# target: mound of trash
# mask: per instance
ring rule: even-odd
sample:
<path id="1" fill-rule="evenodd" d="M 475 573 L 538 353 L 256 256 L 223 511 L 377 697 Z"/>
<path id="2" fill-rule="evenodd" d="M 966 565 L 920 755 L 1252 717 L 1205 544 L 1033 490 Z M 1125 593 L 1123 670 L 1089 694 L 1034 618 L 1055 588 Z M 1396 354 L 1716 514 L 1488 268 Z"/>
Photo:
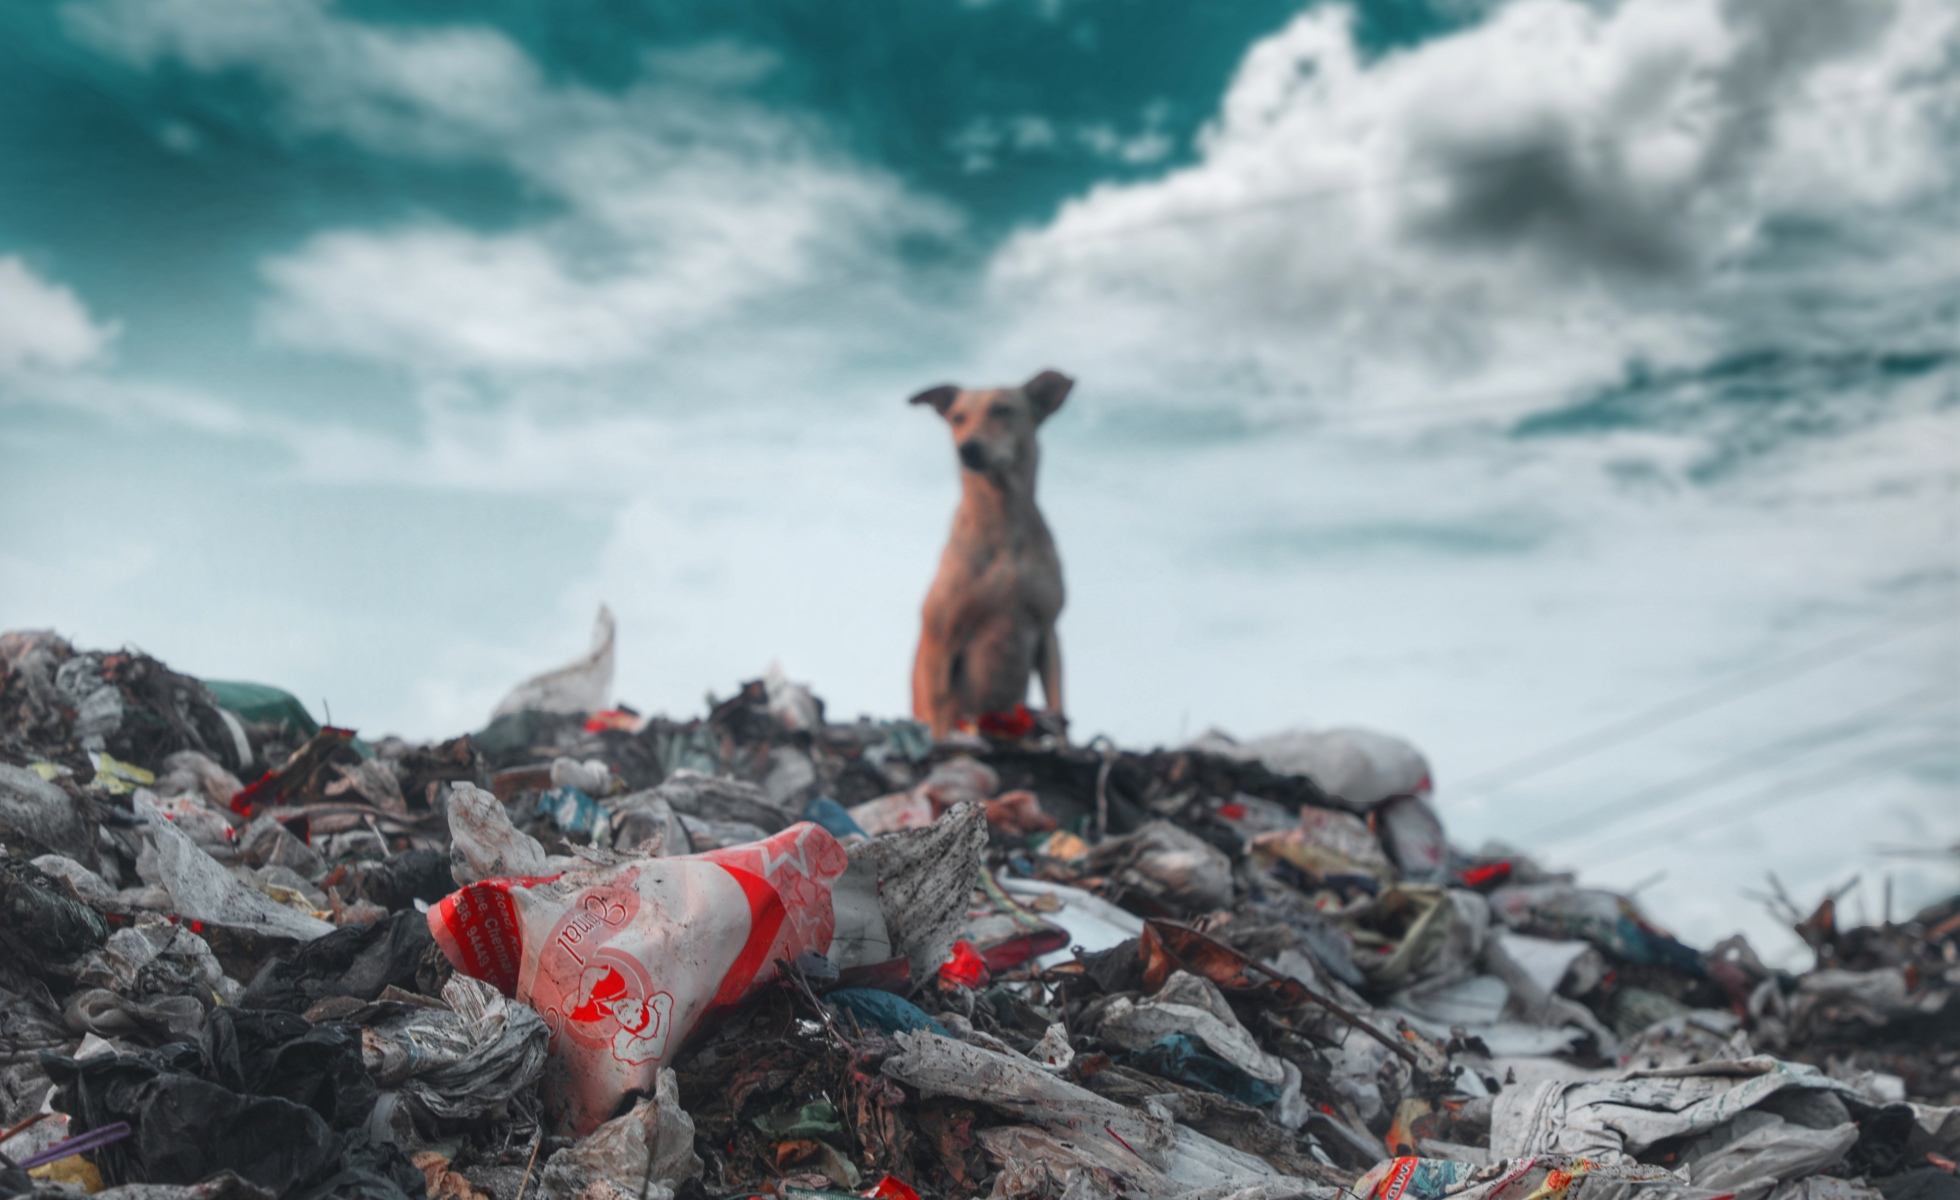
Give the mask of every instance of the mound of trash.
<path id="1" fill-rule="evenodd" d="M 426 745 L 321 724 L 276 686 L 192 679 L 137 651 L 86 651 L 44 631 L 0 634 L 0 1196 L 476 1198 L 991 1197 L 1001 1200 L 1333 1200 L 1947 1200 L 1960 1195 L 1960 898 L 1884 926 L 1840 929 L 1829 897 L 1796 925 L 1817 959 L 1804 973 L 1771 969 L 1739 938 L 1697 949 L 1654 926 L 1634 903 L 1512 851 L 1453 847 L 1431 802 L 1429 763 L 1399 738 L 1344 730 L 1141 752 L 1066 743 L 1025 715 L 937 743 L 914 721 L 832 720 L 814 694 L 773 671 L 688 721 L 608 705 L 614 626 L 603 611 L 590 654 L 514 689 L 482 730 Z"/>

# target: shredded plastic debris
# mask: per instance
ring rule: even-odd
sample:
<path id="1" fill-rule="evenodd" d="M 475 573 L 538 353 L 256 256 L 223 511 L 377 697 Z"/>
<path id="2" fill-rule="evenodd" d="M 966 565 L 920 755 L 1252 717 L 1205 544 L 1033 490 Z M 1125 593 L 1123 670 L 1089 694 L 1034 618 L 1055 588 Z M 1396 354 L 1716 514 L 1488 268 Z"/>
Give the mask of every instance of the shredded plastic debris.
<path id="1" fill-rule="evenodd" d="M 515 688 L 483 730 L 424 746 L 321 724 L 277 686 L 195 680 L 135 652 L 79 650 L 50 632 L 0 634 L 0 1195 L 160 1197 L 806 1197 L 1215 1200 L 1953 1200 L 1960 1191 L 1960 897 L 1876 927 L 1839 928 L 1834 900 L 1784 914 L 1816 954 L 1807 972 L 1771 970 L 1741 938 L 1698 949 L 1657 928 L 1633 902 L 1514 852 L 1473 856 L 1452 846 L 1428 759 L 1402 739 L 1346 729 L 1146 752 L 1068 745 L 1026 711 L 936 743 L 912 721 L 841 721 L 777 667 L 689 721 L 645 716 L 610 696 L 615 625 L 603 610 L 586 657 Z"/>

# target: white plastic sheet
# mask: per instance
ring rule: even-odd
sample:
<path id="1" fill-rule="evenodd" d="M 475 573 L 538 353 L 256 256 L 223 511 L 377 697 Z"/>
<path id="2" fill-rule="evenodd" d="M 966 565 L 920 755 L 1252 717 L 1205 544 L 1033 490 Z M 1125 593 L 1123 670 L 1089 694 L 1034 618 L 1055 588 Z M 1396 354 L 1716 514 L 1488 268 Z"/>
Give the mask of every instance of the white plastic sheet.
<path id="1" fill-rule="evenodd" d="M 589 713 L 603 710 L 607 705 L 614 672 L 616 624 L 610 609 L 602 604 L 595 620 L 590 648 L 583 656 L 561 667 L 531 677 L 508 692 L 491 713 L 493 718 L 524 711 L 568 713 Z"/>

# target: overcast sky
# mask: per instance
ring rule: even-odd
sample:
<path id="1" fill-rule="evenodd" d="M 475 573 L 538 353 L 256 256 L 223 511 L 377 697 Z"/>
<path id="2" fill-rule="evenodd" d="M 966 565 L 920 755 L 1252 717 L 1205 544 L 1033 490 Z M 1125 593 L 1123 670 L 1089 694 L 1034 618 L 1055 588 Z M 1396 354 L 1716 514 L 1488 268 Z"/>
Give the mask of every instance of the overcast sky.
<path id="1" fill-rule="evenodd" d="M 195 674 L 273 681 L 361 729 L 435 737 L 476 727 L 511 681 L 579 652 L 600 601 L 618 611 L 620 697 L 683 716 L 777 660 L 844 714 L 903 712 L 917 614 L 957 493 L 947 432 L 904 398 L 931 383 L 1008 384 L 1055 366 L 1080 382 L 1045 434 L 1043 497 L 1069 579 L 1062 630 L 1075 728 L 1140 745 L 1224 729 L 1361 724 L 1406 734 L 1435 761 L 1439 808 L 1460 842 L 1503 835 L 1620 885 L 1668 870 L 1649 895 L 1659 916 L 1704 942 L 1741 925 L 1774 951 L 1788 944 L 1739 893 L 1772 864 L 1803 898 L 1862 871 L 1871 907 L 1888 872 L 1905 906 L 1956 884 L 1951 863 L 1879 852 L 1960 841 L 1960 8 L 1948 0 L 1385 1 L 1366 5 L 1089 0 L 894 3 L 497 4 L 466 24 L 440 2 L 72 0 L 0 11 L 0 627 L 55 626 L 86 645 L 135 644 Z M 1496 789 L 1470 786 L 1503 766 L 1620 718 L 1690 712 Z"/>

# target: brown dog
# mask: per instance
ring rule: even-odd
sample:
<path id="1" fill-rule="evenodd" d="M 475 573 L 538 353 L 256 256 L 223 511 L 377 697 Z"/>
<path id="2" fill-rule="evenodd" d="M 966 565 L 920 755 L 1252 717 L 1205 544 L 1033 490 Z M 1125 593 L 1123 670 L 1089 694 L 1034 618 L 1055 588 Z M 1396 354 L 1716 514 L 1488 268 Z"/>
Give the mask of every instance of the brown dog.
<path id="1" fill-rule="evenodd" d="M 929 404 L 950 424 L 961 465 L 962 498 L 934 581 L 923 606 L 922 630 L 913 672 L 913 713 L 938 736 L 985 715 L 1009 713 L 1025 701 L 1031 673 L 1040 672 L 1048 712 L 1059 721 L 1063 714 L 1062 664 L 1055 623 L 1065 600 L 1061 569 L 1050 532 L 1036 505 L 1037 427 L 1060 407 L 1074 381 L 1048 369 L 1018 388 L 967 390 L 944 384 L 912 396 L 911 404 Z"/>

